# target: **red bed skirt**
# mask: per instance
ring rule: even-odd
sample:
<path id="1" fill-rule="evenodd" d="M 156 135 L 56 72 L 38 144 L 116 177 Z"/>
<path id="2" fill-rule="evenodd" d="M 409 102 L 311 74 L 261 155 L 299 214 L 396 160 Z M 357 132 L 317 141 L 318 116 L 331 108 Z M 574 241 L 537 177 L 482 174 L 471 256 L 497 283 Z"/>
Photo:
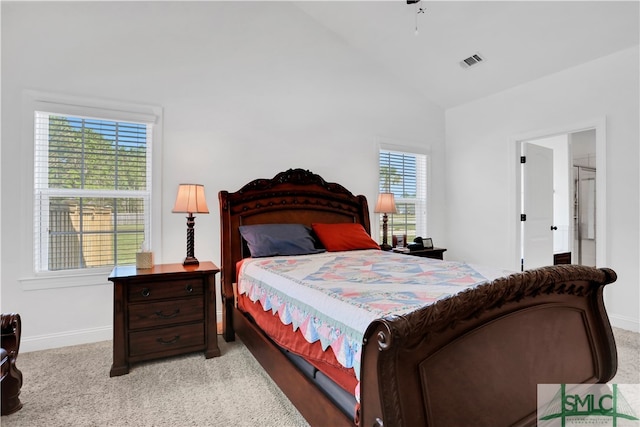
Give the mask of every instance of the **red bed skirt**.
<path id="1" fill-rule="evenodd" d="M 245 295 L 238 295 L 238 309 L 250 315 L 258 326 L 278 345 L 303 358 L 334 381 L 338 385 L 349 393 L 354 395 L 358 381 L 352 368 L 346 368 L 340 365 L 332 351 L 323 351 L 320 341 L 309 343 L 298 329 L 295 333 L 291 325 L 284 325 L 277 316 L 270 311 L 265 311 L 259 301 L 254 303 Z"/>

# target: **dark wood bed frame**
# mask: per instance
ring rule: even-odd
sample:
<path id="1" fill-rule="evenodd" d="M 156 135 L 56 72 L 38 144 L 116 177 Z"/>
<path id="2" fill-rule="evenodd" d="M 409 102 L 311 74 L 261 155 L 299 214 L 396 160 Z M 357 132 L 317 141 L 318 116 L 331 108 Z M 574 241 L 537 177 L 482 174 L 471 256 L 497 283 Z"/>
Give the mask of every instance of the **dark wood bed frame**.
<path id="1" fill-rule="evenodd" d="M 225 341 L 233 341 L 237 333 L 256 358 L 311 425 L 326 426 L 348 425 L 373 426 L 503 426 L 536 424 L 537 384 L 569 384 L 607 382 L 614 376 L 617 366 L 615 342 L 603 301 L 603 287 L 617 279 L 614 271 L 573 265 L 551 266 L 511 275 L 443 300 L 407 315 L 378 319 L 371 324 L 365 334 L 362 353 L 360 410 L 355 420 L 346 416 L 297 369 L 251 320 L 235 308 L 234 286 L 237 262 L 243 253 L 238 226 L 266 223 L 358 222 L 370 233 L 369 212 L 366 197 L 354 195 L 341 185 L 327 182 L 316 174 L 300 169 L 291 169 L 268 179 L 256 179 L 235 192 L 220 191 L 223 324 Z"/>

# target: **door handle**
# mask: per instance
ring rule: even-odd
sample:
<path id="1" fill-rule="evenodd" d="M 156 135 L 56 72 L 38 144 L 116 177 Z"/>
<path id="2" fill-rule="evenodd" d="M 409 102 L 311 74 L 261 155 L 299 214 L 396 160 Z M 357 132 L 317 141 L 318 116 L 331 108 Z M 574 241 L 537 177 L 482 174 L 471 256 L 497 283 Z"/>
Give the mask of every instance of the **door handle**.
<path id="1" fill-rule="evenodd" d="M 549 228 L 553 231 L 557 230 L 557 226 L 553 226 L 553 225 Z"/>

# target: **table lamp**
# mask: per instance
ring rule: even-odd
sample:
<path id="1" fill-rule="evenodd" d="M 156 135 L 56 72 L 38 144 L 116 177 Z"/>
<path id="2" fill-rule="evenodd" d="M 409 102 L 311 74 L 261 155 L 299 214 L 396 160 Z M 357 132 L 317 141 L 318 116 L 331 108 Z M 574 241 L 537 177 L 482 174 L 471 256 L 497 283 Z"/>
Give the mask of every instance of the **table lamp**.
<path id="1" fill-rule="evenodd" d="M 194 228 L 195 220 L 194 213 L 209 213 L 205 198 L 204 190 L 204 186 L 200 184 L 180 184 L 179 187 L 174 207 L 172 213 L 188 213 L 187 220 L 187 255 L 182 265 L 198 265 L 199 261 L 194 257 Z"/>
<path id="2" fill-rule="evenodd" d="M 381 249 L 386 251 L 391 250 L 391 245 L 388 244 L 387 234 L 388 226 L 387 224 L 388 220 L 388 214 L 393 214 L 397 213 L 394 197 L 394 193 L 380 193 L 378 197 L 377 203 L 374 212 L 377 213 L 383 213 L 383 240 L 381 246 L 380 244 Z"/>

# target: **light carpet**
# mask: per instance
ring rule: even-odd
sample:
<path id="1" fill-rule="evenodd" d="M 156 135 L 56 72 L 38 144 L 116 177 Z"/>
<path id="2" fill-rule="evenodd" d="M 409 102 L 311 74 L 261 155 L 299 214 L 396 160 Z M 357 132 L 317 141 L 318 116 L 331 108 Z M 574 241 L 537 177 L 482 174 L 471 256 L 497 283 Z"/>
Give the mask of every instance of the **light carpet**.
<path id="1" fill-rule="evenodd" d="M 19 354 L 17 364 L 25 376 L 20 398 L 25 406 L 17 413 L 0 418 L 2 427 L 36 426 L 157 426 L 308 426 L 306 422 L 240 341 L 228 343 L 219 337 L 222 357 L 207 359 L 200 353 L 135 364 L 127 375 L 109 378 L 112 359 L 112 345 L 111 341 Z M 618 371 L 611 383 L 640 384 L 640 345 L 639 334 L 614 328 L 618 351 L 619 363 Z M 637 401 L 637 396 L 626 396 L 630 400 Z"/>
<path id="2" fill-rule="evenodd" d="M 23 373 L 24 382 L 20 396 L 24 406 L 18 413 L 1 417 L 1 427 L 35 426 L 157 426 L 308 426 L 303 418 L 240 341 L 227 343 L 220 336 L 218 340 L 222 356 L 206 360 L 201 352 L 159 360 L 133 364 L 129 374 L 110 378 L 109 373 L 112 361 L 112 341 L 19 354 L 17 365 Z"/>

